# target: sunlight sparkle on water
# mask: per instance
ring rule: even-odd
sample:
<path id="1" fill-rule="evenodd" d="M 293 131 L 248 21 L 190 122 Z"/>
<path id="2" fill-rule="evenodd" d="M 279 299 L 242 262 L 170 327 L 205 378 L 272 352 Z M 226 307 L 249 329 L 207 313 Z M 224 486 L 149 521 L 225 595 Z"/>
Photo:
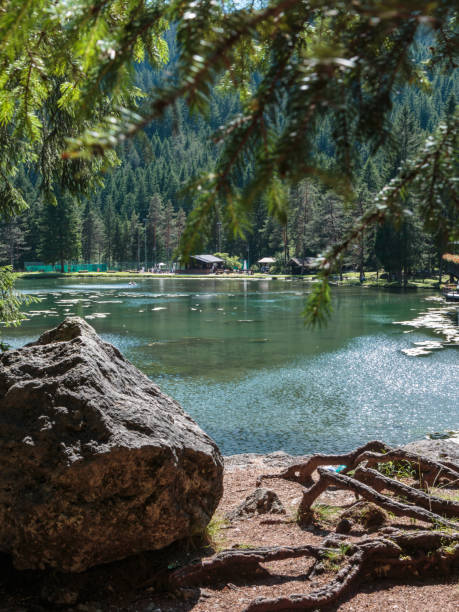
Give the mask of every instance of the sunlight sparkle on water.
<path id="1" fill-rule="evenodd" d="M 277 281 L 254 282 L 223 280 L 166 280 L 139 279 L 135 287 L 112 283 L 53 279 L 34 284 L 22 282 L 21 288 L 44 298 L 41 303 L 30 306 L 28 319 L 20 328 L 4 330 L 3 339 L 15 346 L 32 341 L 71 312 L 86 318 L 106 340 L 113 343 L 137 366 L 179 402 L 217 442 L 224 453 L 273 451 L 280 449 L 293 453 L 303 453 L 349 449 L 372 438 L 379 438 L 391 443 L 403 443 L 442 429 L 459 429 L 459 406 L 456 387 L 459 379 L 457 347 L 447 346 L 438 351 L 438 343 L 445 347 L 444 335 L 438 333 L 440 305 L 429 310 L 425 293 L 396 293 L 356 288 L 335 289 L 333 293 L 334 312 L 328 326 L 321 330 L 306 330 L 300 315 L 309 288 L 307 284 Z M 413 348 L 429 354 L 417 358 L 402 353 Z M 448 338 L 456 329 L 454 320 L 447 320 Z"/>

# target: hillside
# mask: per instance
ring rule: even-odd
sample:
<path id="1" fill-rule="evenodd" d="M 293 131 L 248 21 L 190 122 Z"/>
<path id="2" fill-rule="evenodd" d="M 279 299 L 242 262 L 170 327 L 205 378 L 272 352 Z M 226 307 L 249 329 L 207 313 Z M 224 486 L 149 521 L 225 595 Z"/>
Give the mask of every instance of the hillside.
<path id="1" fill-rule="evenodd" d="M 105 262 L 111 267 L 123 263 L 130 268 L 170 260 L 185 227 L 186 218 L 193 206 L 193 194 L 186 186 L 200 171 L 212 169 L 218 156 L 218 147 L 212 142 L 212 134 L 239 111 L 238 97 L 213 90 L 209 116 L 190 115 L 183 101 L 178 102 L 163 121 L 153 122 L 146 130 L 117 151 L 120 164 L 104 176 L 104 184 L 89 200 L 79 203 L 61 196 L 57 210 L 43 201 L 38 177 L 25 166 L 18 175 L 17 185 L 25 195 L 29 209 L 16 219 L 3 223 L 0 229 L 0 263 L 10 263 L 20 270 L 26 261 L 45 261 L 57 264 L 61 259 L 85 262 Z M 356 218 L 370 206 L 376 192 L 394 176 L 401 163 L 414 152 L 447 112 L 451 112 L 458 95 L 458 76 L 441 74 L 438 69 L 432 76 L 430 91 L 425 91 L 412 87 L 399 92 L 393 102 L 391 142 L 375 155 L 356 142 L 360 161 L 356 197 L 353 207 L 345 206 L 333 191 L 314 181 L 301 181 L 289 194 L 289 210 L 287 224 L 282 226 L 268 215 L 269 202 L 255 202 L 252 213 L 252 230 L 244 240 L 234 238 L 227 230 L 218 210 L 214 210 L 208 221 L 208 234 L 202 237 L 202 250 L 208 252 L 228 252 L 253 262 L 264 255 L 276 255 L 281 262 L 292 256 L 304 257 L 319 254 L 326 247 L 338 241 Z M 366 234 L 344 263 L 361 270 L 383 267 L 397 278 L 416 270 L 431 270 L 439 264 L 445 241 L 443 236 L 432 237 L 423 232 L 416 210 L 416 202 L 408 202 L 415 214 L 398 229 L 388 224 Z M 138 86 L 147 91 L 158 82 L 174 78 L 178 54 L 172 32 L 168 37 L 170 61 L 162 71 L 156 73 L 145 62 L 137 68 Z M 315 136 L 315 155 L 322 157 L 325 165 L 333 166 L 335 153 L 331 144 L 332 124 L 324 118 Z M 416 59 L 420 64 L 426 58 L 429 40 L 419 40 Z M 242 186 L 251 172 L 249 163 L 239 181 Z"/>

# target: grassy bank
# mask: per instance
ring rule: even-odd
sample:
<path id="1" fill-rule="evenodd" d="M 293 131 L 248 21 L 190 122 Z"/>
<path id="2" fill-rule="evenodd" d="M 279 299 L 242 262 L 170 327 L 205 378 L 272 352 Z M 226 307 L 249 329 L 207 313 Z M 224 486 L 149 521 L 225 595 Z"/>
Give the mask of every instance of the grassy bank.
<path id="1" fill-rule="evenodd" d="M 131 271 L 121 272 L 111 271 L 107 272 L 72 272 L 68 273 L 18 272 L 16 277 L 28 280 L 34 280 L 54 278 L 87 278 L 137 280 L 145 278 L 178 279 L 200 279 L 225 280 L 229 279 L 246 280 L 268 280 L 275 279 L 289 281 L 310 283 L 315 281 L 316 277 L 312 275 L 269 274 L 256 273 L 249 275 L 241 273 L 219 274 L 172 274 L 164 273 L 156 274 L 147 272 L 143 273 L 136 273 Z M 358 272 L 351 272 L 343 275 L 342 281 L 336 274 L 331 277 L 331 284 L 341 286 L 356 286 L 386 288 L 400 288 L 399 283 L 377 278 L 376 272 L 367 272 L 364 283 L 360 283 Z M 439 289 L 438 277 L 434 278 L 413 279 L 408 282 L 407 289 Z M 445 274 L 442 279 L 442 283 L 446 283 L 449 277 Z"/>
<path id="2" fill-rule="evenodd" d="M 362 286 L 388 288 L 400 288 L 400 283 L 384 279 L 378 278 L 376 272 L 365 272 L 365 280 Z M 425 289 L 439 289 L 439 279 L 437 275 L 435 277 L 410 279 L 407 284 L 407 288 L 412 289 L 418 288 Z M 334 276 L 333 281 L 340 285 L 361 285 L 358 272 L 351 272 L 343 275 L 343 281 L 339 281 L 338 277 Z M 446 283 L 449 279 L 449 275 L 442 275 L 442 284 Z"/>
<path id="3" fill-rule="evenodd" d="M 111 278 L 137 281 L 145 278 L 164 279 L 170 278 L 173 279 L 197 279 L 201 280 L 205 279 L 220 280 L 218 279 L 261 280 L 266 280 L 274 278 L 279 279 L 291 279 L 290 275 L 281 274 L 277 275 L 271 275 L 256 273 L 251 275 L 234 273 L 226 274 L 188 274 L 156 273 L 115 272 L 112 271 L 108 272 L 78 272 L 62 273 L 18 272 L 16 277 L 24 279 L 75 278 L 102 278 L 107 279 Z M 314 280 L 312 276 L 304 277 L 304 280 Z"/>

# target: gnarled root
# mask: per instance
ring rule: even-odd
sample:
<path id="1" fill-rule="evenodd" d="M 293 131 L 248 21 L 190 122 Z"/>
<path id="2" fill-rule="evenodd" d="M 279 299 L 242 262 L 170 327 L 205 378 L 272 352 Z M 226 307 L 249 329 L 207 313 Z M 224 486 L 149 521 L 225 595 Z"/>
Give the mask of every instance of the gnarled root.
<path id="1" fill-rule="evenodd" d="M 338 546 L 346 551 L 343 555 L 343 565 L 332 580 L 324 586 L 307 594 L 296 594 L 274 598 L 257 598 L 248 605 L 244 612 L 275 612 L 283 610 L 295 610 L 316 609 L 336 602 L 352 587 L 357 585 L 363 578 L 380 577 L 416 576 L 423 572 L 446 573 L 459 564 L 459 533 L 421 531 L 413 533 L 394 532 L 389 535 L 371 539 L 365 539 L 357 543 L 346 543 L 343 539 L 333 542 L 326 538 L 320 547 L 310 546 L 259 548 L 240 551 L 236 550 L 225 551 L 207 560 L 173 571 L 169 576 L 168 585 L 171 590 L 233 580 L 237 577 L 252 575 L 262 570 L 260 563 L 296 557 L 314 557 L 320 563 L 328 554 L 336 552 Z"/>
<path id="2" fill-rule="evenodd" d="M 403 497 L 407 500 L 418 506 L 440 515 L 452 517 L 459 517 L 459 502 L 439 498 L 407 485 L 401 482 L 387 477 L 375 470 L 361 466 L 354 472 L 354 478 L 370 486 L 374 489 L 379 492 L 385 489 Z"/>
<path id="3" fill-rule="evenodd" d="M 283 479 L 299 483 L 305 486 L 311 484 L 312 480 L 312 474 L 318 467 L 326 465 L 346 465 L 344 472 L 351 470 L 355 467 L 357 458 L 366 452 L 371 452 L 380 453 L 392 450 L 389 446 L 382 442 L 378 441 L 371 441 L 349 453 L 334 455 L 317 454 L 310 457 L 305 463 L 295 464 L 278 474 L 270 474 L 262 475 L 257 478 L 257 486 L 261 486 L 262 480 L 269 479 Z"/>
<path id="4" fill-rule="evenodd" d="M 313 591 L 274 598 L 256 598 L 248 606 L 244 612 L 277 612 L 283 610 L 302 610 L 323 608 L 337 601 L 350 589 L 358 585 L 362 579 L 385 577 L 405 577 L 423 575 L 428 572 L 444 575 L 459 566 L 459 524 L 447 519 L 459 517 L 459 502 L 451 500 L 444 500 L 390 478 L 371 468 L 379 463 L 407 461 L 416 466 L 421 482 L 434 482 L 443 477 L 450 483 L 459 483 L 459 470 L 456 465 L 439 462 L 398 449 L 393 449 L 378 441 L 372 441 L 350 453 L 338 455 L 315 455 L 304 463 L 292 466 L 280 474 L 260 476 L 259 481 L 266 478 L 281 478 L 301 483 L 311 483 L 311 475 L 316 469 L 320 478 L 305 490 L 299 508 L 299 518 L 303 523 L 311 516 L 313 503 L 330 485 L 352 491 L 356 494 L 399 517 L 408 517 L 433 524 L 442 530 L 402 532 L 388 526 L 374 537 L 355 542 L 346 541 L 345 536 L 334 535 L 324 540 L 320 546 L 290 546 L 236 550 L 232 549 L 163 575 L 161 579 L 171 591 L 204 585 L 222 584 L 243 577 L 248 581 L 268 571 L 261 564 L 284 559 L 304 557 L 314 558 L 314 563 L 304 578 L 305 582 L 322 568 L 329 568 L 332 560 L 337 573 L 329 583 Z M 339 474 L 319 466 L 345 464 L 347 468 Z M 345 474 L 354 469 L 353 478 Z M 380 491 L 389 491 L 391 495 L 383 495 Z"/>
<path id="5" fill-rule="evenodd" d="M 201 560 L 191 565 L 176 570 L 167 578 L 170 589 L 199 585 L 210 584 L 220 581 L 228 581 L 237 577 L 256 573 L 261 570 L 260 563 L 299 557 L 311 557 L 318 559 L 325 553 L 325 548 L 306 545 L 295 547 L 290 546 L 272 547 L 238 550 L 229 550 L 221 552 L 209 559 Z"/>
<path id="6" fill-rule="evenodd" d="M 338 572 L 333 580 L 323 587 L 308 594 L 297 594 L 275 598 L 257 598 L 248 605 L 244 612 L 277 612 L 285 610 L 301 610 L 321 608 L 337 601 L 352 587 L 357 585 L 364 577 L 397 576 L 411 576 L 430 571 L 446 573 L 459 562 L 459 533 L 452 535 L 428 532 L 420 532 L 413 534 L 393 535 L 390 539 L 380 538 L 363 541 L 353 546 L 353 553 L 344 567 Z"/>
<path id="7" fill-rule="evenodd" d="M 333 603 L 338 599 L 356 583 L 370 561 L 387 559 L 389 557 L 398 557 L 400 551 L 399 547 L 389 540 L 377 539 L 357 545 L 356 550 L 343 568 L 339 570 L 334 579 L 323 587 L 308 594 L 294 594 L 286 597 L 270 598 L 258 598 L 251 602 L 244 612 L 276 612 L 282 610 L 302 610 L 321 607 Z"/>
<path id="8" fill-rule="evenodd" d="M 353 491 L 368 501 L 372 502 L 397 516 L 404 516 L 441 525 L 445 527 L 456 529 L 458 525 L 422 507 L 409 505 L 396 500 L 394 498 L 383 495 L 371 487 L 355 479 L 345 475 L 332 472 L 323 468 L 318 469 L 320 478 L 313 486 L 303 491 L 303 497 L 299 509 L 299 513 L 300 521 L 304 521 L 309 519 L 311 512 L 311 505 L 321 493 L 323 493 L 328 486 L 333 485 L 339 488 Z"/>
<path id="9" fill-rule="evenodd" d="M 372 467 L 380 463 L 404 461 L 408 461 L 415 467 L 422 485 L 426 484 L 431 486 L 442 477 L 457 484 L 459 483 L 459 469 L 451 467 L 454 464 L 439 462 L 429 458 L 412 453 L 402 449 L 392 449 L 385 453 L 382 453 L 366 450 L 357 457 L 355 461 L 355 465 L 365 462 L 367 467 Z"/>

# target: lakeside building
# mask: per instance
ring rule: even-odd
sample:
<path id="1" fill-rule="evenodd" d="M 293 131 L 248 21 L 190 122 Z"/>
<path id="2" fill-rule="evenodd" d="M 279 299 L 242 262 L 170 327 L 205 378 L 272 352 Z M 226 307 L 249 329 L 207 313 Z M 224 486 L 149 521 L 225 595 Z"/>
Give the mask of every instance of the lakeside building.
<path id="1" fill-rule="evenodd" d="M 210 254 L 200 254 L 196 255 L 191 255 L 189 259 L 194 260 L 186 265 L 184 269 L 179 272 L 190 273 L 194 273 L 209 274 L 217 271 L 223 269 L 224 265 L 224 260 L 220 258 Z"/>
<path id="2" fill-rule="evenodd" d="M 306 272 L 310 272 L 316 269 L 318 264 L 317 258 L 311 257 L 304 258 L 292 257 L 288 262 L 289 267 L 290 265 L 292 275 L 298 275 L 302 274 Z"/>

